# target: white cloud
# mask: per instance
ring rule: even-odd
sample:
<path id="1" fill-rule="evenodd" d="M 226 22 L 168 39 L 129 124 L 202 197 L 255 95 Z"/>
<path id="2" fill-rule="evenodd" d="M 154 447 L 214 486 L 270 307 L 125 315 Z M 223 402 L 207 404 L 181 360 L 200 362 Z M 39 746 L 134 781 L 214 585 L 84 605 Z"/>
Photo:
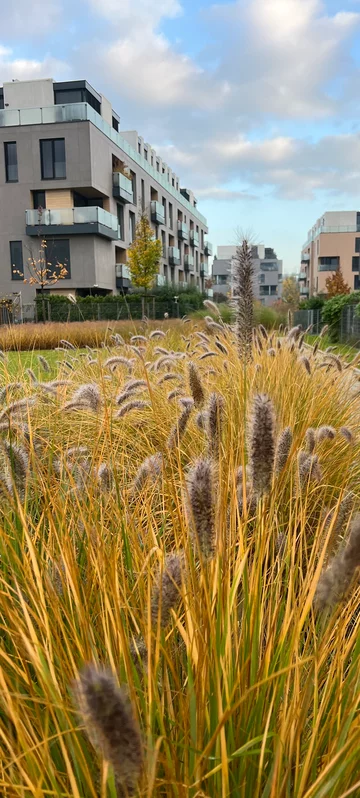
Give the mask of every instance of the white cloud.
<path id="1" fill-rule="evenodd" d="M 55 77 L 59 79 L 68 77 L 70 69 L 66 63 L 46 55 L 42 61 L 34 59 L 30 59 L 12 58 L 13 52 L 10 48 L 0 45 L 0 83 L 15 79 L 20 80 L 29 80 L 33 79 Z"/>
<path id="2" fill-rule="evenodd" d="M 26 0 L 12 0 L 12 2 L 1 4 L 1 23 L 2 35 L 11 38 L 15 37 L 22 38 L 27 38 L 33 34 L 37 34 L 40 39 L 47 32 L 58 24 L 60 19 L 61 6 L 59 0 Z"/>
<path id="3" fill-rule="evenodd" d="M 110 19 L 115 28 L 120 24 L 133 22 L 135 25 L 156 27 L 162 18 L 173 18 L 182 13 L 182 8 L 179 0 L 145 0 L 100 0 L 88 0 L 95 14 L 96 14 Z"/>
<path id="4" fill-rule="evenodd" d="M 195 189 L 194 193 L 198 199 L 202 199 L 226 202 L 231 202 L 240 200 L 247 201 L 255 200 L 258 198 L 253 194 L 251 194 L 244 191 L 236 190 L 213 186 L 214 187 Z"/>

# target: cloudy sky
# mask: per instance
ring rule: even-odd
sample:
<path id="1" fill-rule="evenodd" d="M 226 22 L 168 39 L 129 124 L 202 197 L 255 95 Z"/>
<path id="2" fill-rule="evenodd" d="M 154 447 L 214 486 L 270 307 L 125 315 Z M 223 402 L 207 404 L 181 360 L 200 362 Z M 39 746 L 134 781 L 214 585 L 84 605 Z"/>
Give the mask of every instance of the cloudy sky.
<path id="1" fill-rule="evenodd" d="M 180 176 L 182 184 L 194 189 L 210 227 L 210 239 L 215 245 L 234 243 L 236 227 L 251 232 L 255 241 L 275 247 L 287 271 L 298 271 L 300 247 L 309 228 L 325 210 L 360 209 L 360 57 L 357 45 L 360 29 L 360 0 L 220 0 L 214 4 L 207 0 L 18 0 L 2 6 L 0 41 L 0 85 L 4 80 L 44 77 L 59 79 L 85 79 L 109 97 L 121 118 L 121 129 L 138 129 Z"/>

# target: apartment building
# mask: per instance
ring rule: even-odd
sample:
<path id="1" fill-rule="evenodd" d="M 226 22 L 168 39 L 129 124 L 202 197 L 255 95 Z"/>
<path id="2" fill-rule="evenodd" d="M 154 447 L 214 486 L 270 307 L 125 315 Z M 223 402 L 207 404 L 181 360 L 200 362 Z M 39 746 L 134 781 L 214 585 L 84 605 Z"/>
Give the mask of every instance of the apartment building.
<path id="1" fill-rule="evenodd" d="M 271 305 L 282 296 L 282 261 L 278 259 L 273 248 L 258 245 L 252 247 L 252 254 L 254 273 L 253 286 L 255 299 L 265 305 Z M 231 296 L 233 292 L 233 276 L 234 262 L 236 255 L 236 246 L 218 246 L 217 255 L 213 263 L 213 293 L 218 295 Z"/>
<path id="2" fill-rule="evenodd" d="M 208 277 L 208 256 L 212 248 L 205 238 L 208 231 L 206 218 L 199 211 L 192 190 L 181 187 L 179 178 L 154 150 L 136 131 L 120 131 L 120 118 L 108 100 L 85 81 L 55 82 L 51 79 L 6 82 L 0 92 L 0 295 L 10 295 L 20 291 L 25 302 L 33 301 L 36 288 L 23 282 L 21 275 L 27 276 L 28 257 L 36 257 L 41 239 L 46 239 L 48 263 L 56 269 L 58 263 L 64 264 L 68 274 L 51 289 L 53 293 L 101 294 L 127 292 L 131 287 L 127 265 L 127 250 L 134 239 L 137 219 L 142 209 L 148 214 L 154 233 L 162 242 L 162 258 L 157 279 L 158 286 L 166 282 L 182 286 L 191 284 L 203 290 Z"/>
<path id="3" fill-rule="evenodd" d="M 336 271 L 341 269 L 344 278 L 352 290 L 358 290 L 360 286 L 360 211 L 335 211 L 324 213 L 316 222 L 308 233 L 307 240 L 302 248 L 300 272 L 298 276 L 300 288 L 300 293 L 303 298 L 318 294 L 326 293 L 326 278 Z"/>

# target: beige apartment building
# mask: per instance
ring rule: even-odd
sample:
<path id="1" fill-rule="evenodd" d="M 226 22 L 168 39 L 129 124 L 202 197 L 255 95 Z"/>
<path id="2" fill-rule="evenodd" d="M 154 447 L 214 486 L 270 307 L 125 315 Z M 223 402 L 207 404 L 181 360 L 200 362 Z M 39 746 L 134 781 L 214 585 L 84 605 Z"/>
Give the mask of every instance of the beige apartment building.
<path id="1" fill-rule="evenodd" d="M 301 269 L 299 275 L 300 294 L 303 299 L 316 295 L 326 293 L 326 279 L 336 271 L 341 270 L 345 281 L 350 287 L 352 291 L 360 289 L 360 211 L 334 211 L 324 213 L 309 231 L 307 240 L 302 249 L 301 258 Z"/>

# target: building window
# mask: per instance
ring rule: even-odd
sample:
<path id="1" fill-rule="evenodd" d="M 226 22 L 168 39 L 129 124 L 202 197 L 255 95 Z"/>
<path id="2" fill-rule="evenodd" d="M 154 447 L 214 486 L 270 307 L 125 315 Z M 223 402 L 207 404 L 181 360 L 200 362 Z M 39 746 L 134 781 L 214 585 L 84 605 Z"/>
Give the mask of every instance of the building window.
<path id="1" fill-rule="evenodd" d="M 165 174 L 165 169 L 166 168 L 162 167 L 162 174 Z"/>
<path id="2" fill-rule="evenodd" d="M 33 208 L 35 209 L 42 208 L 42 209 L 46 208 L 46 192 L 42 190 L 36 190 L 32 192 L 33 200 Z"/>
<path id="3" fill-rule="evenodd" d="M 339 256 L 325 256 L 323 257 L 319 257 L 318 262 L 318 271 L 333 271 L 338 269 L 339 267 L 340 260 Z"/>
<path id="4" fill-rule="evenodd" d="M 195 253 L 195 258 L 196 270 L 197 272 L 199 267 L 198 264 L 198 258 L 199 260 L 198 250 L 196 250 Z"/>
<path id="5" fill-rule="evenodd" d="M 175 187 L 175 180 L 176 179 L 172 178 L 172 186 Z"/>
<path id="6" fill-rule="evenodd" d="M 122 204 L 118 202 L 117 207 L 117 214 L 119 230 L 119 236 L 120 240 L 125 240 L 124 231 L 124 208 Z"/>
<path id="7" fill-rule="evenodd" d="M 113 115 L 112 120 L 112 126 L 114 130 L 118 132 L 119 130 L 119 122 Z"/>
<path id="8" fill-rule="evenodd" d="M 168 182 L 170 182 L 170 173 L 168 170 L 167 177 Z"/>
<path id="9" fill-rule="evenodd" d="M 164 230 L 162 230 L 161 233 L 162 252 L 162 257 L 165 258 L 166 258 L 166 234 Z"/>
<path id="10" fill-rule="evenodd" d="M 144 157 L 147 162 L 148 159 L 148 151 L 147 147 L 144 146 Z"/>
<path id="11" fill-rule="evenodd" d="M 355 240 L 355 252 L 359 253 L 360 251 L 360 238 L 358 237 L 356 237 Z"/>
<path id="12" fill-rule="evenodd" d="M 354 275 L 354 290 L 360 290 L 360 282 L 359 275 Z"/>
<path id="13" fill-rule="evenodd" d="M 130 243 L 134 242 L 135 236 L 135 231 L 136 227 L 135 222 L 135 215 L 134 213 L 130 211 L 129 214 L 129 235 Z"/>
<path id="14" fill-rule="evenodd" d="M 46 241 L 46 251 L 47 267 L 51 273 L 55 272 L 56 274 L 62 268 L 66 268 L 66 274 L 64 279 L 71 279 L 70 256 L 70 244 L 69 239 L 54 239 Z"/>
<path id="15" fill-rule="evenodd" d="M 141 154 L 141 142 L 142 141 L 138 140 L 138 153 Z"/>
<path id="16" fill-rule="evenodd" d="M 136 205 L 137 203 L 137 190 L 136 175 L 132 170 L 131 173 L 132 188 L 133 194 L 133 204 Z"/>
<path id="17" fill-rule="evenodd" d="M 357 271 L 358 272 L 360 268 L 360 260 L 359 256 L 353 256 L 352 259 L 352 270 L 353 272 Z"/>
<path id="18" fill-rule="evenodd" d="M 176 190 L 179 190 L 179 184 L 177 180 L 176 185 Z"/>
<path id="19" fill-rule="evenodd" d="M 65 138 L 59 139 L 50 139 L 40 140 L 41 170 L 41 175 L 43 180 L 54 179 L 66 179 Z"/>
<path id="20" fill-rule="evenodd" d="M 145 184 L 143 179 L 141 179 L 141 204 L 142 210 L 144 213 L 145 209 Z"/>
<path id="21" fill-rule="evenodd" d="M 156 169 L 159 173 L 160 170 L 160 167 L 159 160 L 156 160 Z"/>
<path id="22" fill-rule="evenodd" d="M 17 142 L 4 142 L 5 162 L 6 182 L 18 182 L 18 173 L 17 150 Z"/>
<path id="23" fill-rule="evenodd" d="M 22 241 L 10 241 L 10 256 L 11 274 L 12 280 L 23 280 L 24 276 L 23 264 L 23 260 Z"/>
<path id="24" fill-rule="evenodd" d="M 202 228 L 201 233 L 201 249 L 203 250 L 205 249 L 204 242 L 204 231 Z"/>
<path id="25" fill-rule="evenodd" d="M 173 228 L 173 207 L 172 203 L 169 202 L 169 226 L 172 230 Z"/>
<path id="26" fill-rule="evenodd" d="M 151 155 L 151 166 L 153 166 L 154 160 L 153 155 Z"/>
<path id="27" fill-rule="evenodd" d="M 264 271 L 277 271 L 278 269 L 278 264 L 275 262 L 261 262 L 260 265 L 261 270 Z"/>
<path id="28" fill-rule="evenodd" d="M 164 210 L 164 223 L 166 226 L 167 222 L 167 217 L 166 202 L 166 198 L 163 197 L 162 199 L 162 203 Z"/>

